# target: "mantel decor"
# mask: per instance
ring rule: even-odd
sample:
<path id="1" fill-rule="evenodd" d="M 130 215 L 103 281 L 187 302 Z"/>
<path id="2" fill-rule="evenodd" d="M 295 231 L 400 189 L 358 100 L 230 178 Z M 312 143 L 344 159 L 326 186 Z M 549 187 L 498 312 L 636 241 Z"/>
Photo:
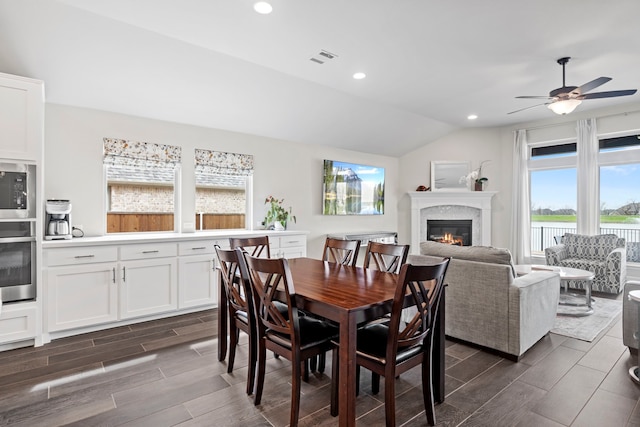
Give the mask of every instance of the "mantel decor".
<path id="1" fill-rule="evenodd" d="M 279 230 L 285 230 L 287 226 L 287 222 L 292 219 L 295 224 L 296 218 L 292 213 L 292 208 L 285 209 L 282 205 L 285 199 L 277 199 L 272 196 L 268 196 L 265 200 L 265 204 L 270 205 L 264 220 L 264 225 L 270 229 Z"/>
<path id="2" fill-rule="evenodd" d="M 466 182 L 461 180 L 460 177 L 468 176 L 471 164 L 467 161 L 431 161 L 431 191 L 469 191 L 469 186 Z"/>

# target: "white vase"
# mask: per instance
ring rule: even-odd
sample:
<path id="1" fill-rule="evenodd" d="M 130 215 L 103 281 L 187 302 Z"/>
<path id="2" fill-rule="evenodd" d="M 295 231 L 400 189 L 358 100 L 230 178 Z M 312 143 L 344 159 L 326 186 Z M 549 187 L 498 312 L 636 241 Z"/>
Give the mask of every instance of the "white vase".
<path id="1" fill-rule="evenodd" d="M 274 230 L 280 231 L 285 230 L 285 226 L 279 221 L 274 221 Z"/>

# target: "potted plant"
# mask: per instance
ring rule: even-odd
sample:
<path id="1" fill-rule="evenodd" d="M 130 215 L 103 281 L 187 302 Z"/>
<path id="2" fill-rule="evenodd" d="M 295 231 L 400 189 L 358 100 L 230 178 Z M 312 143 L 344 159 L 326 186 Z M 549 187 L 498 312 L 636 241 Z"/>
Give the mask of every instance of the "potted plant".
<path id="1" fill-rule="evenodd" d="M 277 230 L 286 230 L 287 222 L 292 219 L 295 224 L 296 218 L 292 213 L 292 208 L 286 209 L 282 206 L 284 199 L 277 199 L 272 196 L 268 196 L 265 200 L 265 204 L 269 204 L 269 208 L 266 214 L 264 221 L 265 226 Z"/>
<path id="2" fill-rule="evenodd" d="M 481 162 L 479 167 L 471 172 L 467 175 L 460 178 L 460 183 L 465 182 L 469 186 L 472 181 L 474 182 L 474 191 L 482 191 L 484 183 L 488 181 L 488 178 L 482 175 L 482 171 L 483 165 L 490 160 L 486 160 Z"/>

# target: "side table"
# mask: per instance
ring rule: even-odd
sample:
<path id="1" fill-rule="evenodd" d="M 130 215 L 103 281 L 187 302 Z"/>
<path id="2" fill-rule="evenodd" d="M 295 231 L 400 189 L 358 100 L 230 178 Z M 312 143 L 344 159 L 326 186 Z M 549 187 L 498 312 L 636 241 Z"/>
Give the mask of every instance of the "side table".
<path id="1" fill-rule="evenodd" d="M 638 323 L 637 328 L 634 334 L 635 341 L 640 340 L 640 290 L 635 290 L 628 293 L 628 297 L 629 301 L 635 302 L 639 310 Z M 631 378 L 636 384 L 640 384 L 640 367 L 639 369 L 640 361 L 640 351 L 638 354 L 638 365 L 631 367 L 629 370 L 629 374 Z"/>

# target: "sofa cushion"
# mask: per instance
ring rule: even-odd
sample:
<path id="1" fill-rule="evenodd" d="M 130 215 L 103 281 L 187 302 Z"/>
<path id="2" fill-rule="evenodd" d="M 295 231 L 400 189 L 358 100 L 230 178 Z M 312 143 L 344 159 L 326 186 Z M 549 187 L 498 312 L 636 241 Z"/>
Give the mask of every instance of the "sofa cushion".
<path id="1" fill-rule="evenodd" d="M 516 276 L 511 253 L 506 249 L 483 246 L 461 246 L 445 244 L 431 241 L 425 241 L 420 243 L 420 254 L 425 255 L 444 257 L 451 257 L 455 259 L 460 259 L 479 262 L 508 265 L 511 266 L 513 277 Z"/>

